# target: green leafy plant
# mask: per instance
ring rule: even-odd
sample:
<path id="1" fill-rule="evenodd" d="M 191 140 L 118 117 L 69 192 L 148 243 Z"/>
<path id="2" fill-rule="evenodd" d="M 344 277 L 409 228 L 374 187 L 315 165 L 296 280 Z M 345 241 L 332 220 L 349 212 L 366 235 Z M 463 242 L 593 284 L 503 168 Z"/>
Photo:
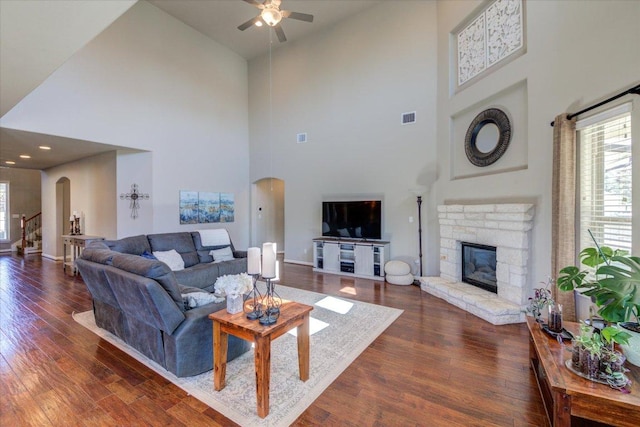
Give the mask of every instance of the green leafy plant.
<path id="1" fill-rule="evenodd" d="M 554 304 L 554 302 L 550 288 L 553 282 L 550 277 L 547 282 L 548 283 L 540 282 L 546 286 L 534 289 L 534 296 L 529 298 L 529 304 L 526 308 L 526 312 L 531 313 L 536 320 L 536 321 L 541 322 L 541 316 L 545 308 L 549 306 Z"/>
<path id="2" fill-rule="evenodd" d="M 614 327 L 606 327 L 601 330 L 593 328 L 585 324 L 580 324 L 580 334 L 574 337 L 572 352 L 572 364 L 574 369 L 586 376 L 595 380 L 604 381 L 612 387 L 623 392 L 628 392 L 631 381 L 625 374 L 627 370 L 623 365 L 626 357 L 614 349 L 614 343 L 626 344 L 631 335 Z"/>
<path id="3" fill-rule="evenodd" d="M 611 322 L 627 322 L 631 321 L 638 323 L 640 312 L 640 258 L 629 255 L 627 251 L 615 250 L 605 246 L 601 247 L 597 246 L 586 248 L 580 252 L 581 263 L 589 268 L 582 270 L 576 266 L 569 266 L 562 269 L 557 281 L 558 288 L 564 291 L 571 291 L 575 289 L 585 289 L 583 295 L 591 297 L 599 308 L 598 313 L 604 320 Z"/>

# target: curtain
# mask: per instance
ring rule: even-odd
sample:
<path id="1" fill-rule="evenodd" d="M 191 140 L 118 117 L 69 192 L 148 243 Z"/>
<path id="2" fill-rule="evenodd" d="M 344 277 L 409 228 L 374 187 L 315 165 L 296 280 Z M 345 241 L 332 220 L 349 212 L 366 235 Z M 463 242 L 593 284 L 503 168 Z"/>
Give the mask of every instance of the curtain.
<path id="1" fill-rule="evenodd" d="M 552 249 L 551 270 L 553 279 L 557 278 L 559 270 L 565 267 L 576 263 L 576 250 L 575 245 L 576 233 L 576 141 L 575 119 L 568 120 L 565 113 L 555 117 L 553 137 L 553 168 L 552 191 Z M 576 321 L 575 297 L 573 292 L 563 292 L 554 287 L 553 291 L 555 301 L 563 305 L 563 319 L 570 321 Z"/>

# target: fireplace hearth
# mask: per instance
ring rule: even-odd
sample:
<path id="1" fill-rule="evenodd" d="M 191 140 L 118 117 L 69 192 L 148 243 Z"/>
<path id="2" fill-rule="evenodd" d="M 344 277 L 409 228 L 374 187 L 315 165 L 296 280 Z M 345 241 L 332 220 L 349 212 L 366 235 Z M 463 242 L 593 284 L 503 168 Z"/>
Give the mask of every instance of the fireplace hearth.
<path id="1" fill-rule="evenodd" d="M 469 284 L 496 294 L 498 293 L 496 271 L 496 248 L 491 246 L 463 242 L 461 243 L 462 253 L 461 259 L 462 265 L 462 282 Z"/>

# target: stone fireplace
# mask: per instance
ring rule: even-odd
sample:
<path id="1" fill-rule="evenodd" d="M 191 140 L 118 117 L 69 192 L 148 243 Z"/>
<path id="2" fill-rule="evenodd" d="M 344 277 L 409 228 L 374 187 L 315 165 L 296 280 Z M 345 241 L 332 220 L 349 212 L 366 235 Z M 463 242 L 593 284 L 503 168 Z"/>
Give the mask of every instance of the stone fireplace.
<path id="1" fill-rule="evenodd" d="M 421 277 L 421 289 L 488 321 L 493 324 L 521 323 L 525 320 L 523 310 L 527 303 L 529 291 L 527 284 L 527 267 L 530 249 L 530 233 L 533 226 L 534 206 L 530 204 L 484 204 L 482 205 L 444 205 L 438 206 L 440 232 L 440 277 Z M 474 244 L 481 247 L 495 247 L 496 269 L 495 267 L 496 293 L 463 282 L 462 242 Z"/>

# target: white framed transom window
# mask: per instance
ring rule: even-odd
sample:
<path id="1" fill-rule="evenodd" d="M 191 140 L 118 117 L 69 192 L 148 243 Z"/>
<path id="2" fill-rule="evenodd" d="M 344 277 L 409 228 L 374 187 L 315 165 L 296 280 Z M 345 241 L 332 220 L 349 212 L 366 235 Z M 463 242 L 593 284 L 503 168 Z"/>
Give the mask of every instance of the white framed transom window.
<path id="1" fill-rule="evenodd" d="M 579 248 L 594 247 L 594 239 L 597 244 L 631 252 L 632 248 L 632 138 L 631 119 L 632 103 L 630 102 L 577 122 L 576 129 L 578 133 L 579 155 L 579 198 Z"/>

